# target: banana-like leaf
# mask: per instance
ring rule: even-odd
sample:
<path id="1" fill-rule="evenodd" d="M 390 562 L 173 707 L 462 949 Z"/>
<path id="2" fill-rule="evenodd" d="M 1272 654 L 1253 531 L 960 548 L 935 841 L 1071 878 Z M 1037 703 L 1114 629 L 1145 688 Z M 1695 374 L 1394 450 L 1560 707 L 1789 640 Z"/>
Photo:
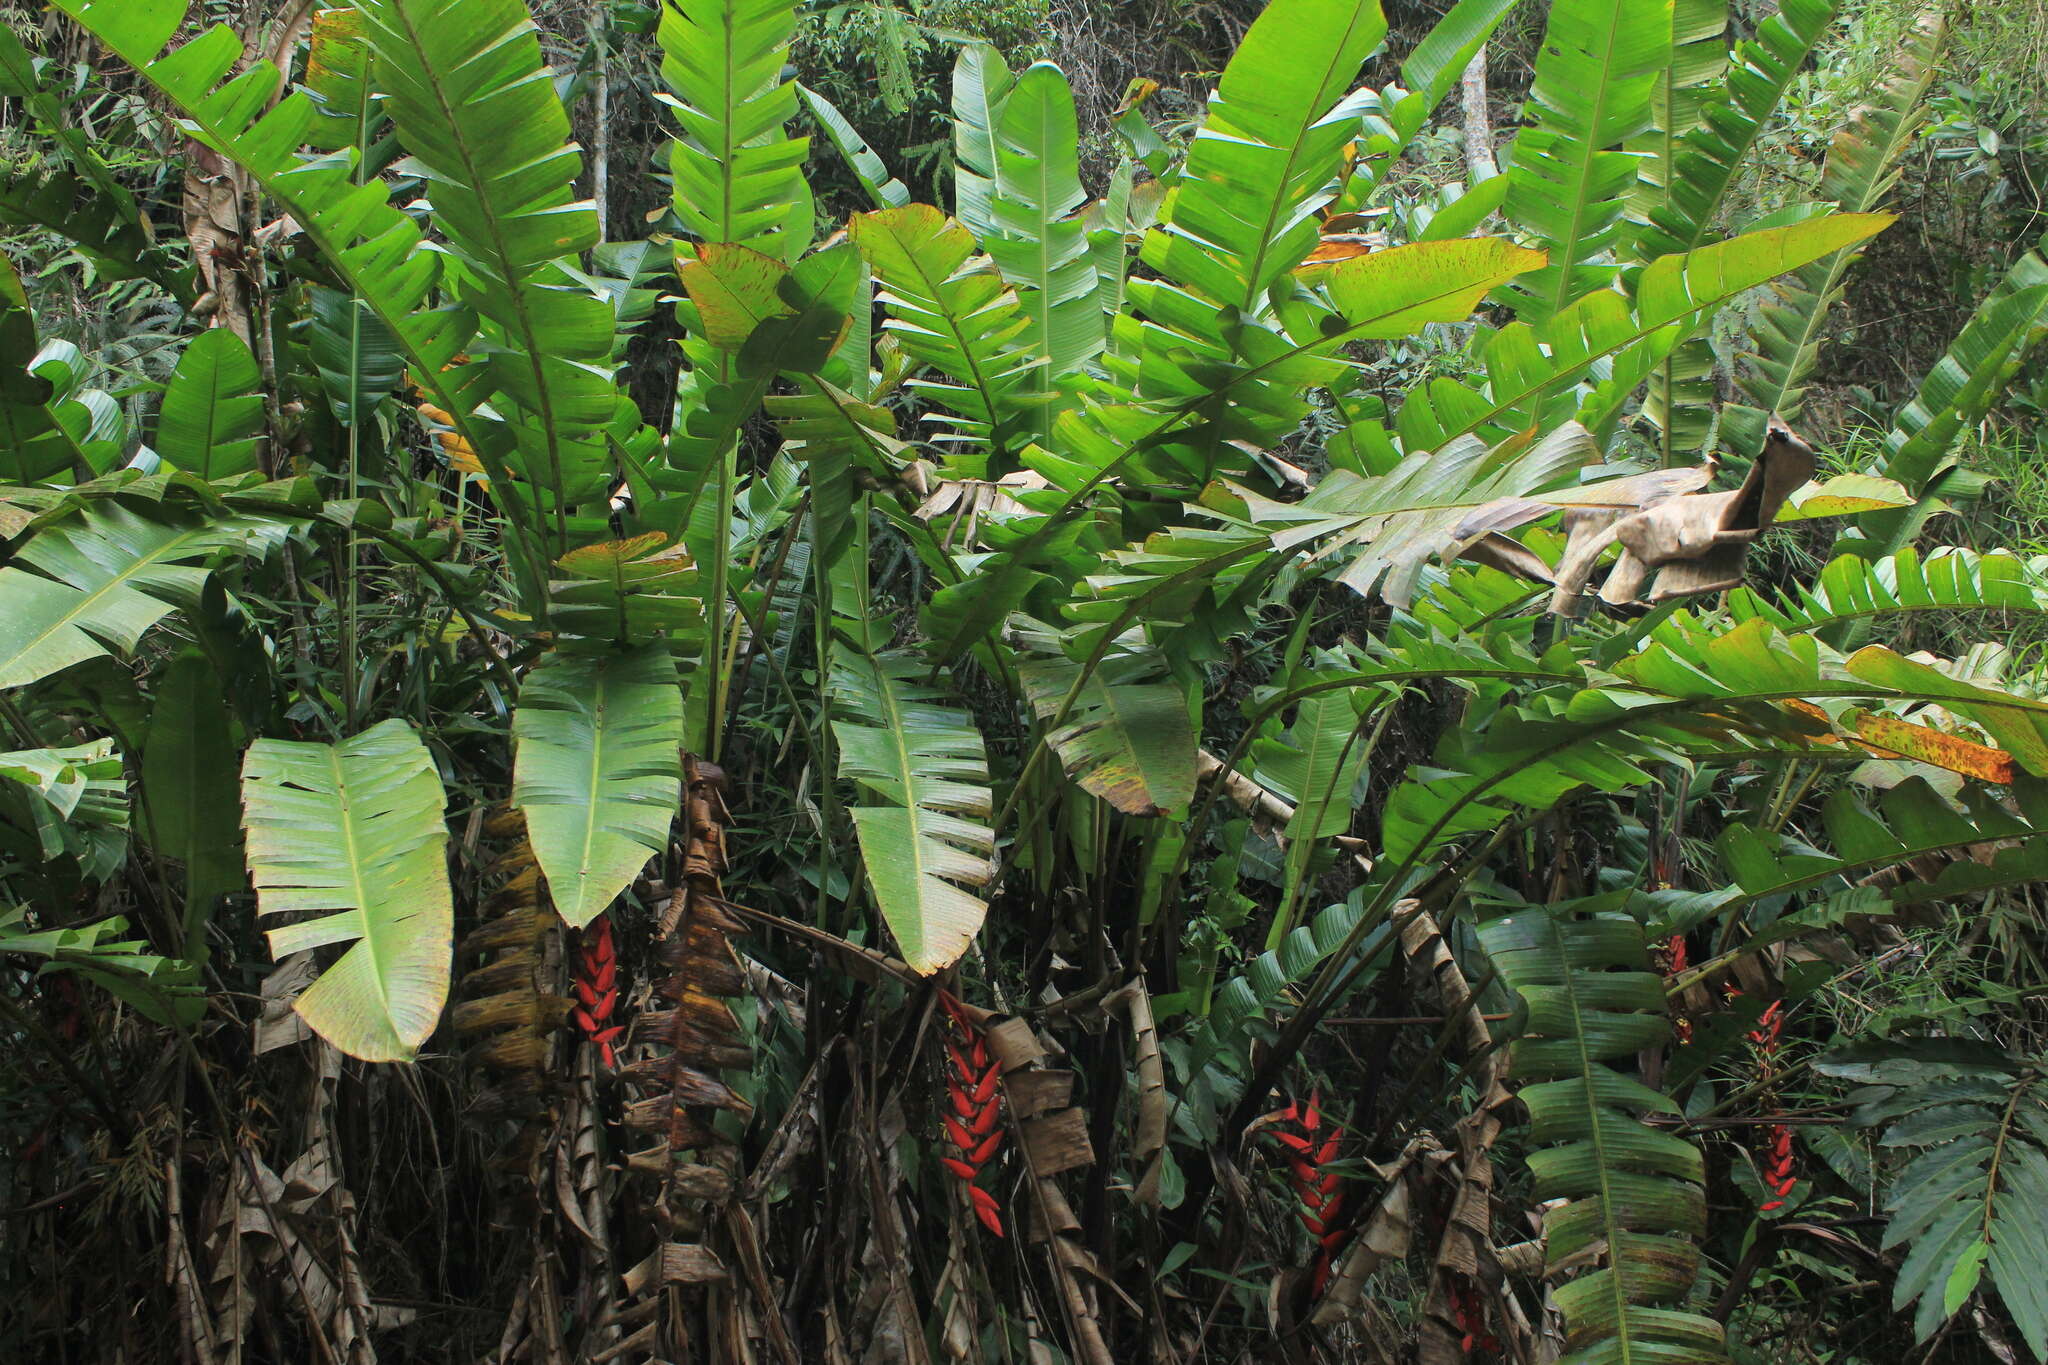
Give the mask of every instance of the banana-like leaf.
<path id="1" fill-rule="evenodd" d="M 797 110 L 797 86 L 781 79 L 796 18 L 791 0 L 663 0 L 658 36 L 663 55 L 662 70 L 683 135 L 671 143 L 670 169 L 674 179 L 673 210 L 700 242 L 742 244 L 792 264 L 811 243 L 813 206 L 811 192 L 802 172 L 809 139 L 786 137 L 784 127 Z"/>
<path id="2" fill-rule="evenodd" d="M 1924 1343 L 1981 1287 L 1995 1288 L 2036 1360 L 2048 1359 L 2048 1283 L 2041 1271 L 2048 1258 L 2048 1078 L 2035 1062 L 1979 1041 L 1932 1037 L 1850 1044 L 1815 1061 L 1816 1071 L 1858 1085 L 1852 1124 L 1883 1129 L 1880 1146 L 1914 1154 L 1892 1182 L 1883 1248 L 1904 1253 L 1893 1288 L 1893 1308 L 1900 1311 L 1918 1301 L 1913 1326 Z"/>
<path id="3" fill-rule="evenodd" d="M 1262 10 L 1233 55 L 1208 106 L 1203 126 L 1192 143 L 1169 217 L 1148 237 L 1141 256 L 1165 277 L 1246 315 L 1259 314 L 1266 291 L 1313 250 L 1344 146 L 1357 132 L 1355 111 L 1337 107 L 1353 87 L 1359 68 L 1387 32 L 1379 0 L 1274 0 Z"/>
<path id="4" fill-rule="evenodd" d="M 541 517 L 553 520 L 556 551 L 568 548 L 567 512 L 604 495 L 611 466 L 605 435 L 619 403 L 609 372 L 614 313 L 552 264 L 597 244 L 595 207 L 574 197 L 582 163 L 523 0 L 363 0 L 358 7 L 387 110 L 410 157 L 405 166 L 422 179 L 449 251 L 467 267 L 458 274 L 457 296 L 480 316 L 491 347 L 476 364 L 500 400 L 501 431 L 518 483 L 492 490 L 495 498 L 530 497 Z"/>
<path id="5" fill-rule="evenodd" d="M 181 303 L 191 302 L 193 271 L 156 242 L 154 229 L 132 192 L 102 159 L 75 120 L 67 118 L 44 76 L 55 64 L 39 72 L 36 61 L 10 27 L 0 32 L 0 96 L 21 100 L 45 132 L 61 145 L 70 168 L 37 175 L 25 171 L 0 180 L 0 222 L 46 227 L 70 239 L 91 261 L 102 279 L 148 278 Z"/>
<path id="6" fill-rule="evenodd" d="M 955 214 L 979 238 L 986 239 L 996 228 L 991 205 L 997 161 L 996 129 L 1002 105 L 1015 79 L 997 49 L 989 43 L 964 43 L 954 66 L 951 99 L 954 133 Z"/>
<path id="7" fill-rule="evenodd" d="M 323 912 L 267 931 L 274 958 L 336 944 L 347 948 L 293 1004 L 312 1030 L 344 1052 L 366 1061 L 409 1060 L 435 1029 L 448 990 L 452 949 L 452 909 L 446 861 L 445 796 L 431 756 L 407 722 L 393 718 L 339 744 L 258 739 L 243 760 L 242 789 L 249 869 L 257 890 L 259 916 Z"/>
<path id="8" fill-rule="evenodd" d="M 1055 726 L 1046 737 L 1070 778 L 1120 811 L 1141 816 L 1184 814 L 1192 804 L 1198 771 L 1198 741 L 1184 689 L 1169 681 L 1150 681 L 1161 672 L 1158 655 L 1142 651 L 1109 656 L 1084 679 L 1080 665 L 1059 654 L 1022 657 L 1016 667 L 1027 698 L 1040 721 Z"/>
<path id="9" fill-rule="evenodd" d="M 869 655 L 842 648 L 832 666 L 833 735 L 838 746 L 840 775 L 856 784 L 862 797 L 852 810 L 864 866 L 878 906 L 908 965 L 921 974 L 931 975 L 958 960 L 980 927 L 987 905 L 971 892 L 993 878 L 993 834 L 986 824 L 992 804 L 983 740 L 971 720 L 942 690 L 919 681 L 929 665 L 915 654 Z"/>
<path id="10" fill-rule="evenodd" d="M 77 809 L 92 779 L 119 780 L 122 772 L 119 756 L 114 755 L 112 739 L 103 739 L 61 749 L 42 749 L 0 752 L 0 778 L 27 788 L 49 805 L 59 818 L 68 819 Z"/>
<path id="11" fill-rule="evenodd" d="M 2048 612 L 2048 559 L 2024 559 L 2007 552 L 1978 553 L 1964 548 L 1944 547 L 1924 554 L 1909 548 L 1875 561 L 1844 553 L 1830 562 L 1812 583 L 1775 598 L 1745 586 L 1729 593 L 1725 608 L 1736 623 L 1760 617 L 1785 633 L 1814 632 L 1881 617 L 1929 612 L 1989 611 L 2038 615 Z"/>
<path id="12" fill-rule="evenodd" d="M 108 394 L 79 387 L 77 380 L 84 368 L 83 357 L 72 343 L 54 340 L 38 348 L 32 315 L 25 303 L 12 304 L 5 286 L 18 284 L 10 265 L 0 264 L 0 346 L 10 358 L 0 362 L 0 481 L 21 485 L 38 484 L 63 474 L 82 475 L 104 472 L 118 459 L 126 432 L 120 408 Z"/>
<path id="13" fill-rule="evenodd" d="M 666 844 L 681 798 L 682 695 L 667 647 L 659 641 L 622 655 L 553 655 L 525 676 L 513 725 L 516 748 L 513 802 L 526 816 L 528 834 L 558 913 L 579 929 L 600 914 Z"/>
<path id="14" fill-rule="evenodd" d="M 124 199 L 132 208 L 133 198 L 124 188 L 113 198 L 97 183 L 70 171 L 59 170 L 38 174 L 24 172 L 0 178 L 0 223 L 46 228 L 70 240 L 91 262 L 101 280 L 148 279 L 182 302 L 192 299 L 192 272 L 178 263 L 168 249 L 158 243 L 143 221 L 131 217 L 118 207 Z"/>
<path id="15" fill-rule="evenodd" d="M 276 98 L 281 72 L 266 61 L 235 74 L 245 50 L 240 35 L 220 24 L 170 52 L 164 50 L 184 23 L 184 0 L 56 0 L 61 9 L 125 62 L 184 120 L 189 135 L 242 168 L 294 223 L 353 295 L 363 300 L 391 331 L 404 351 L 410 375 L 483 466 L 495 487 L 515 481 L 502 457 L 508 440 L 498 425 L 476 415 L 491 393 L 487 366 L 452 364 L 476 335 L 476 314 L 456 305 L 433 306 L 432 293 L 441 276 L 442 253 L 421 249 L 421 225 L 389 201 L 390 185 L 374 176 L 359 184 L 357 163 L 348 153 L 305 160 L 299 155 L 321 114 L 302 91 Z M 515 499 L 502 505 L 514 524 L 509 546 L 515 572 L 537 595 L 544 581 L 546 560 L 534 541 L 534 526 Z"/>
<path id="16" fill-rule="evenodd" d="M 145 517 L 111 500 L 86 509 L 75 519 L 53 523 L 26 542 L 0 572 L 0 598 L 7 606 L 0 614 L 0 687 L 21 687 L 74 664 L 112 652 L 132 652 L 143 633 L 174 609 L 192 606 L 210 573 L 204 562 L 224 552 L 263 553 L 282 540 L 286 527 L 257 518 L 230 516 L 207 520 Z"/>
<path id="17" fill-rule="evenodd" d="M 340 291 L 314 285 L 309 292 L 308 347 L 337 422 L 347 427 L 368 421 L 385 398 L 396 391 L 405 378 L 405 357 L 392 330 L 365 302 Z"/>
<path id="18" fill-rule="evenodd" d="M 1617 268 L 1592 262 L 1616 247 L 1622 232 L 1625 208 L 1639 173 L 1639 157 L 1620 148 L 1652 128 L 1654 90 L 1671 54 L 1672 0 L 1556 0 L 1552 7 L 1529 101 L 1535 123 L 1516 137 L 1506 209 L 1550 254 L 1548 266 L 1517 281 L 1505 296 L 1525 322 L 1543 323 L 1586 295 L 1609 286 Z"/>
<path id="19" fill-rule="evenodd" d="M 2023 776 L 2011 785 L 2009 806 L 1975 786 L 1966 788 L 1961 808 L 1916 776 L 1865 802 L 1847 787 L 1835 793 L 1823 807 L 1816 837 L 1824 836 L 1826 845 L 1773 838 L 1744 823 L 1729 826 L 1715 842 L 1720 862 L 1745 901 L 1855 885 L 1872 874 L 1898 869 L 1898 876 L 1878 892 L 1884 906 L 1895 910 L 1978 895 L 2001 886 L 2026 884 L 2048 874 L 2048 784 Z"/>
<path id="20" fill-rule="evenodd" d="M 938 371 L 952 382 L 912 381 L 912 386 L 961 414 L 963 435 L 999 461 L 1017 438 L 1010 428 L 1024 402 L 1019 393 L 1027 372 L 1040 363 L 1024 336 L 1032 324 L 991 260 L 975 256 L 973 239 L 965 228 L 926 204 L 853 216 L 847 231 L 881 284 L 880 300 L 891 314 L 885 328 L 913 359 Z M 965 477 L 988 474 L 985 462 L 968 457 L 957 469 Z"/>
<path id="21" fill-rule="evenodd" d="M 265 423 L 260 371 L 248 346 L 230 329 L 221 326 L 202 333 L 188 344 L 165 391 L 156 436 L 156 450 L 168 464 L 211 481 L 255 470 L 257 444 Z"/>
<path id="22" fill-rule="evenodd" d="M 389 161 L 396 146 L 373 72 L 373 61 L 360 10 L 337 7 L 315 11 L 310 29 L 305 85 L 318 101 L 323 118 L 314 124 L 310 141 L 322 150 L 355 150 L 359 180 L 380 172 Z"/>
<path id="23" fill-rule="evenodd" d="M 1556 907 L 1518 912 L 1480 925 L 1479 939 L 1501 978 L 1526 1004 L 1527 1016 L 1509 1050 L 1509 1074 L 1530 1114 L 1531 1165 L 1538 1199 L 1557 1202 L 1544 1216 L 1544 1255 L 1564 1322 L 1568 1360 L 1591 1362 L 1715 1362 L 1727 1359 L 1721 1324 L 1681 1308 L 1699 1273 L 1697 1238 L 1705 1233 L 1704 1162 L 1693 1143 L 1644 1124 L 1641 1114 L 1677 1112 L 1671 1100 L 1613 1066 L 1668 1038 L 1663 979 L 1649 968 L 1642 927 L 1627 916 Z"/>
<path id="24" fill-rule="evenodd" d="M 1494 237 L 1411 243 L 1339 262 L 1305 267 L 1298 277 L 1319 288 L 1327 314 L 1311 306 L 1292 311 L 1285 331 L 1257 323 L 1229 324 L 1214 304 L 1167 281 L 1133 279 L 1127 287 L 1146 317 L 1132 403 L 1088 404 L 1059 415 L 1054 450 L 1031 450 L 1029 465 L 1060 488 L 1073 489 L 1116 467 L 1136 481 L 1204 484 L 1219 476 L 1246 475 L 1246 450 L 1273 448 L 1308 414 L 1310 391 L 1341 387 L 1349 368 L 1341 353 L 1348 342 L 1405 336 L 1425 323 L 1463 321 L 1491 289 L 1542 263 L 1542 255 Z M 1111 355 L 1106 364 L 1128 373 L 1129 359 Z"/>
<path id="25" fill-rule="evenodd" d="M 1229 1036 L 1286 1002 L 1288 988 L 1303 980 L 1331 955 L 1350 944 L 1364 917 L 1362 899 L 1331 904 L 1290 931 L 1277 946 L 1252 959 L 1243 972 L 1219 983 L 1213 994 L 1210 1017 L 1217 1034 Z M 1354 947 L 1365 978 L 1371 978 L 1397 942 L 1390 926 L 1382 924 L 1367 933 Z"/>
<path id="26" fill-rule="evenodd" d="M 878 209 L 899 208 L 910 202 L 910 191 L 901 181 L 890 174 L 879 156 L 832 102 L 817 92 L 798 83 L 797 91 L 833 144 L 850 166 Z"/>
<path id="27" fill-rule="evenodd" d="M 1676 180 L 1678 160 L 1684 139 L 1704 124 L 1706 107 L 1713 101 L 1729 64 L 1727 0 L 1673 0 L 1666 49 L 1660 56 L 1651 94 L 1651 126 L 1646 133 L 1630 141 L 1627 149 L 1641 157 L 1639 176 L 1632 199 L 1631 216 L 1639 220 L 1672 197 Z M 1629 242 L 1630 251 L 1641 250 L 1635 241 Z"/>
<path id="28" fill-rule="evenodd" d="M 1583 405 L 1565 389 L 1602 361 L 1614 360 L 1614 375 L 1599 387 L 1618 406 L 1658 361 L 1724 303 L 1783 274 L 1870 239 L 1893 221 L 1885 214 L 1838 214 L 1753 232 L 1680 255 L 1660 257 L 1642 271 L 1635 284 L 1634 308 L 1618 291 L 1598 290 L 1539 327 L 1514 322 L 1493 335 L 1479 352 L 1486 379 L 1479 389 L 1446 377 L 1408 394 L 1397 424 L 1403 446 L 1410 450 L 1434 449 L 1457 436 L 1471 433 L 1496 442 L 1532 427 L 1547 429 Z M 1598 429 L 1590 411 L 1579 411 L 1581 420 Z"/>
<path id="29" fill-rule="evenodd" d="M 2038 250 L 2024 254 L 1978 308 L 1950 348 L 1926 376 L 1916 397 L 1900 414 L 1886 438 L 1880 472 L 1924 501 L 1912 510 L 1871 514 L 1861 519 L 1860 528 L 1866 537 L 1885 550 L 1900 549 L 1924 524 L 1931 509 L 1924 500 L 1950 462 L 1950 454 L 1960 433 L 1983 418 L 2043 339 L 2048 337 L 2048 263 Z"/>
<path id="30" fill-rule="evenodd" d="M 1455 88 L 1470 62 L 1520 0 L 1457 0 L 1417 45 L 1401 66 L 1402 79 L 1414 94 L 1421 97 L 1423 112 L 1431 112 Z"/>
<path id="31" fill-rule="evenodd" d="M 1723 411 L 1723 430 L 1735 451 L 1752 458 L 1762 448 L 1769 420 L 1794 421 L 1802 409 L 1806 381 L 1830 332 L 1829 316 L 1841 296 L 1847 272 L 1858 256 L 1850 245 L 1804 266 L 1778 288 L 1778 300 L 1761 309 L 1754 326 L 1749 368 L 1739 379 L 1747 404 L 1730 404 Z M 1939 71 L 1939 58 L 1946 41 L 1945 23 L 1931 16 L 1921 22 L 1891 61 L 1896 73 L 1832 143 L 1816 198 L 1849 213 L 1865 213 L 1880 208 L 1898 177 L 1898 161 L 1912 144 L 1925 120 L 1925 101 Z"/>
<path id="32" fill-rule="evenodd" d="M 68 971 L 94 983 L 134 1006 L 147 1019 L 166 1026 L 194 1024 L 206 1011 L 206 996 L 199 987 L 196 970 L 188 963 L 149 952 L 146 940 L 120 938 L 130 929 L 126 918 L 115 917 L 60 929 L 29 930 L 23 927 L 27 907 L 0 908 L 0 953 L 46 959 L 41 973 Z"/>
<path id="33" fill-rule="evenodd" d="M 1784 97 L 1831 26 L 1841 0 L 1784 0 L 1777 12 L 1759 23 L 1755 37 L 1739 43 L 1722 83 L 1699 107 L 1697 123 L 1684 131 L 1672 157 L 1673 166 L 1636 237 L 1635 248 L 1646 259 L 1693 250 L 1709 242 L 1727 194 Z"/>
<path id="34" fill-rule="evenodd" d="M 601 542 L 574 550 L 557 561 L 550 585 L 553 623 L 566 638 L 603 642 L 619 649 L 631 649 L 665 634 L 684 641 L 702 637 L 704 612 L 703 593 L 696 564 L 682 545 L 671 545 L 662 533 L 652 532 L 626 540 Z"/>
<path id="35" fill-rule="evenodd" d="M 1078 371 L 1104 348 L 1104 316 L 1097 296 L 1098 278 L 1081 208 L 1086 199 L 1079 177 L 1079 130 L 1072 89 L 1058 66 L 1040 61 L 1021 73 L 1004 101 L 997 130 L 995 192 L 989 204 L 996 231 L 983 234 L 982 245 L 1017 292 L 1020 307 L 1032 323 L 1024 339 L 1043 362 L 1031 372 L 1030 387 L 1044 395 L 1036 422 L 1042 439 L 1049 434 L 1057 379 Z"/>
<path id="36" fill-rule="evenodd" d="M 894 436 L 895 418 L 886 408 L 859 400 L 821 378 L 801 376 L 798 394 L 769 396 L 766 406 L 784 436 L 785 450 L 800 455 L 808 467 L 814 520 L 813 549 L 834 563 L 851 542 L 855 528 L 855 469 L 879 480 L 894 480 L 915 456 L 910 446 Z"/>
<path id="37" fill-rule="evenodd" d="M 1305 699 L 1284 735 L 1262 737 L 1252 745 L 1253 780 L 1295 805 L 1286 832 L 1291 841 L 1324 840 L 1348 830 L 1352 819 L 1352 792 L 1369 756 L 1359 714 L 1346 692 L 1321 692 Z"/>
<path id="38" fill-rule="evenodd" d="M 161 676 L 154 693 L 140 762 L 142 829 L 152 849 L 181 863 L 185 873 L 184 957 L 197 963 L 207 956 L 206 930 L 220 897 L 243 889 L 244 873 L 232 716 L 220 675 L 202 651 L 187 648 Z"/>

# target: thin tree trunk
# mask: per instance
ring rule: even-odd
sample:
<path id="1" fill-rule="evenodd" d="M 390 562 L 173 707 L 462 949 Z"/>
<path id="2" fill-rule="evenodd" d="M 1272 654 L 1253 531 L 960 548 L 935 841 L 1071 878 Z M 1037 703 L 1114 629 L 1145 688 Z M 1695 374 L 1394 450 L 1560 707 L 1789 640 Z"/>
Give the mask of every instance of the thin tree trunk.
<path id="1" fill-rule="evenodd" d="M 1488 66 L 1486 49 L 1482 46 L 1465 69 L 1461 81 L 1461 98 L 1468 179 L 1473 185 L 1499 174 L 1494 152 L 1492 128 L 1488 108 Z"/>

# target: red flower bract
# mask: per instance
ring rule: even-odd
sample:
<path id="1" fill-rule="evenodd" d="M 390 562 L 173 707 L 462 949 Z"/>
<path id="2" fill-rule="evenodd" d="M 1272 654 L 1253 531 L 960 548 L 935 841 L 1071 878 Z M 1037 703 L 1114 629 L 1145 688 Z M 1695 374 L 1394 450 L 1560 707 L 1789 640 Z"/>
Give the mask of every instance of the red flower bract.
<path id="1" fill-rule="evenodd" d="M 1000 1125 L 999 1064 L 990 1054 L 984 1036 L 951 994 L 942 990 L 937 996 L 957 1037 L 948 1039 L 946 1079 L 951 1112 L 942 1115 L 945 1135 L 956 1154 L 939 1158 L 942 1165 L 965 1184 L 977 1218 L 995 1237 L 1005 1236 L 994 1196 L 975 1183 L 980 1173 L 1001 1147 L 1004 1131 Z"/>
<path id="2" fill-rule="evenodd" d="M 615 1043 L 623 1028 L 611 1022 L 618 1001 L 618 962 L 609 915 L 600 914 L 585 930 L 581 937 L 574 988 L 576 999 L 572 1018 L 599 1051 L 603 1064 L 608 1068 L 615 1065 Z"/>

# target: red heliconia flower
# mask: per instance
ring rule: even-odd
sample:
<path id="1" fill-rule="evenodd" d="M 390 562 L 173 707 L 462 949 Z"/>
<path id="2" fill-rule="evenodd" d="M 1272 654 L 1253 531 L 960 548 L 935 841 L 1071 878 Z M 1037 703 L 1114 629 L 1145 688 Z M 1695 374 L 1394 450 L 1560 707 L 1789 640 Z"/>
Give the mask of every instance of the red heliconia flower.
<path id="1" fill-rule="evenodd" d="M 616 1064 L 615 1043 L 623 1027 L 612 1022 L 619 995 L 617 955 L 609 915 L 600 914 L 585 930 L 581 938 L 574 989 L 577 998 L 572 1017 L 591 1042 L 597 1046 L 604 1065 L 609 1068 Z"/>
<path id="2" fill-rule="evenodd" d="M 1764 1183 L 1775 1196 L 1759 1206 L 1761 1211 L 1773 1211 L 1782 1207 L 1797 1182 L 1794 1159 L 1792 1125 L 1778 1122 L 1771 1127 L 1771 1139 L 1763 1172 Z M 1773 1000 L 1768 1004 L 1759 1019 L 1758 1027 L 1747 1034 L 1751 1042 L 1758 1050 L 1760 1077 L 1768 1083 L 1774 1072 L 1785 1019 L 1782 1001 Z"/>
<path id="3" fill-rule="evenodd" d="M 944 1130 L 956 1155 L 939 1157 L 942 1165 L 963 1182 L 978 1219 L 995 1237 L 1005 1236 L 995 1197 L 975 1181 L 1003 1144 L 1004 1132 L 1000 1122 L 1000 1065 L 990 1054 L 985 1037 L 951 994 L 942 990 L 937 997 L 958 1037 L 946 1040 L 949 1112 L 942 1115 Z"/>
<path id="4" fill-rule="evenodd" d="M 1333 1124 L 1325 1135 L 1318 1091 L 1312 1091 L 1305 1108 L 1293 1101 L 1274 1115 L 1275 1125 L 1267 1130 L 1271 1137 L 1289 1149 L 1289 1179 L 1300 1205 L 1297 1215 L 1305 1228 L 1319 1244 L 1312 1293 L 1319 1297 L 1327 1282 L 1335 1255 L 1350 1238 L 1351 1229 L 1335 1226 L 1343 1203 L 1342 1178 L 1337 1171 L 1328 1168 L 1337 1158 L 1342 1134 Z M 1288 1131 L 1287 1123 L 1300 1131 Z"/>

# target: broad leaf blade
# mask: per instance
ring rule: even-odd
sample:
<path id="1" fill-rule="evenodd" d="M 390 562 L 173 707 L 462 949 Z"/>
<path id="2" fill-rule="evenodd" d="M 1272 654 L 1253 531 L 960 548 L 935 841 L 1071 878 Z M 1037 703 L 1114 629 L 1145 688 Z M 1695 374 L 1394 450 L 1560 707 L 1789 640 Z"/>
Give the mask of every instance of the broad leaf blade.
<path id="1" fill-rule="evenodd" d="M 435 1029 L 448 990 L 452 947 L 452 908 L 445 857 L 444 793 L 431 757 L 409 724 L 392 718 L 339 745 L 258 739 L 244 759 L 242 784 L 249 867 L 258 892 L 258 915 L 328 912 L 268 931 L 274 957 L 339 943 L 348 947 L 293 1006 L 313 1030 L 351 1056 L 370 1061 L 408 1060 Z"/>

